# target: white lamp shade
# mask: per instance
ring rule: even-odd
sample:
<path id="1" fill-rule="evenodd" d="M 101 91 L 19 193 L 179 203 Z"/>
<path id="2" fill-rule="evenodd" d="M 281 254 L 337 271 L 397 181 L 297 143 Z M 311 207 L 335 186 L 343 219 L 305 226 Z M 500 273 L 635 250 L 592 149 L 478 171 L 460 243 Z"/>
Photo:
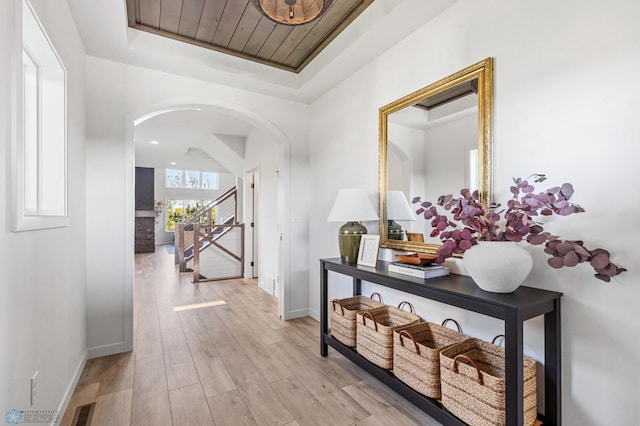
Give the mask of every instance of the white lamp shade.
<path id="1" fill-rule="evenodd" d="M 344 222 L 367 221 L 374 221 L 379 219 L 378 215 L 375 210 L 365 190 L 361 189 L 340 189 L 327 218 L 327 222 Z"/>
<path id="2" fill-rule="evenodd" d="M 408 202 L 403 192 L 399 190 L 388 191 L 387 198 L 387 220 L 399 220 L 401 221 L 416 220 L 416 216 Z"/>

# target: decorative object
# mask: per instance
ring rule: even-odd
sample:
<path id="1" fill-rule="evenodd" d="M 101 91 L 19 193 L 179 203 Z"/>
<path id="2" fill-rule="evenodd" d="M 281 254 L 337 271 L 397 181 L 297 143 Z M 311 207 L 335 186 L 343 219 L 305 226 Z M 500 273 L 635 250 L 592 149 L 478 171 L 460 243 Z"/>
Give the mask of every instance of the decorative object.
<path id="1" fill-rule="evenodd" d="M 331 335 L 346 346 L 354 348 L 356 345 L 356 315 L 358 312 L 385 306 L 382 302 L 382 297 L 378 292 L 373 292 L 370 298 L 365 296 L 359 295 L 342 299 L 335 299 L 331 301 L 331 310 L 330 314 L 331 322 Z"/>
<path id="2" fill-rule="evenodd" d="M 159 223 L 158 218 L 161 214 L 163 211 L 164 202 L 161 200 L 154 200 L 154 211 L 156 219 L 155 222 L 157 224 Z"/>
<path id="3" fill-rule="evenodd" d="M 407 240 L 409 241 L 420 242 L 424 242 L 424 235 L 421 233 L 413 233 L 407 232 Z"/>
<path id="4" fill-rule="evenodd" d="M 443 321 L 442 325 L 429 322 L 423 322 L 398 330 L 394 331 L 393 371 L 396 378 L 400 380 L 418 392 L 433 399 L 441 398 L 440 375 L 440 362 L 439 355 L 442 350 L 454 344 L 459 343 L 469 338 L 463 334 L 460 326 L 457 321 L 449 318 Z M 458 331 L 447 328 L 445 324 L 450 321 L 454 322 L 457 327 Z"/>
<path id="5" fill-rule="evenodd" d="M 405 231 L 402 226 L 394 221 L 415 221 L 416 217 L 404 193 L 398 190 L 388 191 L 387 198 L 387 235 L 388 239 L 400 240 L 404 240 Z"/>
<path id="6" fill-rule="evenodd" d="M 614 276 L 627 270 L 610 262 L 610 253 L 603 249 L 588 250 L 581 241 L 562 240 L 557 236 L 544 231 L 542 225 L 533 219 L 539 216 L 549 216 L 554 214 L 564 216 L 585 212 L 582 207 L 569 201 L 574 191 L 571 183 L 565 183 L 561 186 L 555 186 L 537 194 L 534 193 L 535 188 L 526 180 L 533 177 L 536 184 L 547 179 L 544 174 L 535 174 L 526 179 L 514 178 L 514 184 L 509 188 L 514 197 L 507 203 L 507 208 L 498 211 L 500 204 L 486 204 L 478 199 L 478 192 L 462 189 L 460 198 L 455 198 L 451 195 L 441 196 L 435 204 L 451 211 L 453 220 L 439 213 L 435 205 L 418 197 L 414 198 L 411 202 L 421 204 L 416 213 L 431 221 L 433 229 L 431 236 L 440 238 L 444 244 L 437 249 L 438 258 L 436 263 L 443 263 L 446 258 L 464 253 L 480 241 L 517 241 L 525 240 L 533 245 L 545 244 L 545 252 L 553 256 L 547 261 L 552 268 L 571 267 L 580 263 L 589 262 L 596 272 L 595 277 L 607 282 Z M 503 262 L 509 268 L 514 267 L 507 262 Z"/>
<path id="7" fill-rule="evenodd" d="M 378 216 L 365 191 L 361 189 L 341 189 L 338 193 L 328 216 L 327 221 L 332 222 L 347 222 L 339 230 L 339 244 L 341 259 L 343 263 L 356 264 L 357 262 L 361 236 L 367 234 L 367 228 L 360 223 L 360 221 L 371 221 L 378 220 Z"/>
<path id="8" fill-rule="evenodd" d="M 457 179 L 461 182 L 478 182 L 474 189 L 478 189 L 482 201 L 491 199 L 492 154 L 493 86 L 493 58 L 482 60 L 388 104 L 379 109 L 379 141 L 380 247 L 415 252 L 425 252 L 434 253 L 439 245 L 438 241 L 425 238 L 426 242 L 397 240 L 389 237 L 388 225 L 390 204 L 387 198 L 389 190 L 403 190 L 408 197 L 412 194 L 427 194 L 426 189 L 432 187 L 438 188 L 439 181 Z M 463 119 L 465 125 L 469 124 L 468 144 L 456 135 L 454 144 L 437 138 L 424 138 L 409 142 L 404 131 L 434 124 L 443 124 L 446 120 L 452 127 L 459 119 Z M 450 148 L 462 153 L 473 146 L 477 154 L 459 162 L 447 161 L 447 167 L 427 169 L 425 167 L 427 157 L 443 160 L 443 152 Z M 442 116 L 444 111 L 453 112 L 437 122 L 435 117 Z M 477 159 L 471 168 L 471 158 Z M 413 225 L 411 231 L 418 232 Z M 422 232 L 427 237 L 428 232 Z"/>
<path id="9" fill-rule="evenodd" d="M 436 255 L 421 253 L 415 253 L 413 254 L 396 254 L 395 256 L 400 262 L 413 265 L 426 266 L 431 264 L 439 257 Z"/>
<path id="10" fill-rule="evenodd" d="M 288 25 L 299 25 L 309 23 L 320 17 L 329 7 L 334 0 L 252 0 L 256 8 L 265 16 L 276 23 Z"/>
<path id="11" fill-rule="evenodd" d="M 527 250 L 510 241 L 479 241 L 466 251 L 463 260 L 464 265 L 471 276 L 479 287 L 484 290 L 496 293 L 509 293 L 515 291 L 528 276 L 533 266 L 532 256 Z"/>
<path id="12" fill-rule="evenodd" d="M 357 261 L 357 264 L 360 265 L 372 267 L 376 267 L 378 254 L 379 244 L 379 235 L 362 235 L 361 237 Z"/>
<path id="13" fill-rule="evenodd" d="M 443 349 L 440 353 L 440 366 L 442 405 L 456 416 L 468 424 L 477 425 L 507 425 L 505 403 L 506 398 L 505 385 L 505 349 L 478 339 L 472 338 Z M 536 361 L 528 356 L 523 356 L 523 402 L 524 416 L 521 420 L 525 426 L 533 425 L 537 416 L 536 374 Z"/>

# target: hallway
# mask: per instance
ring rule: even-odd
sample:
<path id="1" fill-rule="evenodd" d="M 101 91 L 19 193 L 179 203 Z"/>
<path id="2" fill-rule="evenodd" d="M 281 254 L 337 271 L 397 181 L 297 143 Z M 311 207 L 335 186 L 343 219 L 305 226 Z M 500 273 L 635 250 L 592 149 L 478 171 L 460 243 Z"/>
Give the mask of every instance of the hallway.
<path id="1" fill-rule="evenodd" d="M 234 280 L 191 284 L 192 274 L 178 274 L 171 255 L 159 246 L 154 254 L 136 254 L 135 303 L 135 348 L 133 352 L 88 360 L 61 425 L 72 425 L 76 408 L 96 402 L 91 415 L 91 425 L 284 425 L 434 425 L 439 424 L 331 349 L 326 360 L 319 356 L 319 324 L 309 317 L 285 322 L 277 319 L 277 300 L 257 287 L 255 280 Z M 198 303 L 209 303 L 213 306 L 194 308 Z M 177 313 L 175 307 L 186 308 Z"/>

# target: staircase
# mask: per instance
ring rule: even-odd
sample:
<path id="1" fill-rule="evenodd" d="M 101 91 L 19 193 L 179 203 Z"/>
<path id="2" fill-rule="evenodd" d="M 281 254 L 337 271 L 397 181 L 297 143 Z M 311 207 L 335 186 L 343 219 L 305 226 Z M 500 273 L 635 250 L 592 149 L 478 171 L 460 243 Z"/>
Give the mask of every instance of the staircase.
<path id="1" fill-rule="evenodd" d="M 179 266 L 180 272 L 193 272 L 193 282 L 240 278 L 244 276 L 244 224 L 238 223 L 237 204 L 237 188 L 233 187 L 205 206 L 183 222 L 176 224 L 174 241 L 175 247 L 175 261 Z"/>

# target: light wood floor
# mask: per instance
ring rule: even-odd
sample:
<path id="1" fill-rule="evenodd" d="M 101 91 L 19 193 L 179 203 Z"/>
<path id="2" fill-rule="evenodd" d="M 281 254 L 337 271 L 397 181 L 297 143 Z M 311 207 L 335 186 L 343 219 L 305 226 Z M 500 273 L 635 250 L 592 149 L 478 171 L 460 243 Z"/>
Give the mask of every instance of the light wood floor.
<path id="1" fill-rule="evenodd" d="M 258 288 L 255 280 L 234 280 L 192 284 L 190 275 L 177 273 L 171 256 L 160 246 L 155 254 L 136 254 L 135 307 L 135 348 L 134 352 L 88 360 L 61 424 L 70 425 L 77 407 L 95 402 L 91 425 L 133 425 L 364 425 L 435 425 L 439 424 L 331 349 L 329 358 L 319 356 L 319 323 L 309 317 L 285 322 L 277 319 L 277 300 Z M 223 300 L 225 305 L 174 312 L 173 306 Z"/>

